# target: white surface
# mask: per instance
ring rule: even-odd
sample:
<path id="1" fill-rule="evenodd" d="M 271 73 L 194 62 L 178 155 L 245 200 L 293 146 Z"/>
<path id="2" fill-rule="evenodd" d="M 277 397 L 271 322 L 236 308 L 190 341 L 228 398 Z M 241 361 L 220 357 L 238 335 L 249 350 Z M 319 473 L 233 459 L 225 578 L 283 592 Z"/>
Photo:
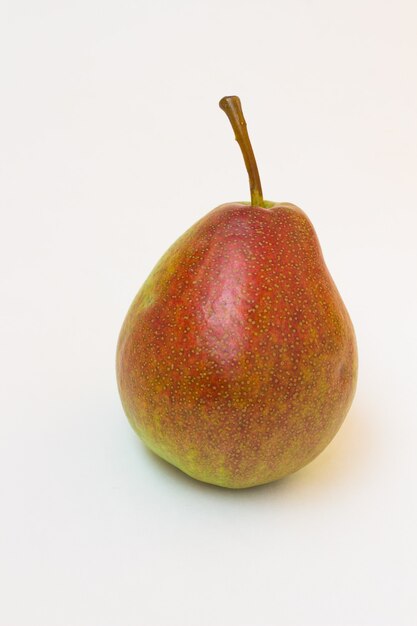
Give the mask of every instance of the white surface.
<path id="1" fill-rule="evenodd" d="M 1 256 L 0 625 L 11 626 L 413 626 L 417 623 L 416 578 L 416 495 L 417 453 L 416 369 L 417 85 L 416 3 L 412 1 L 233 1 L 191 2 L 77 0 L 70 2 L 7 0 L 0 5 L 0 152 Z M 114 357 L 117 335 L 130 301 L 158 258 L 178 235 L 216 204 L 249 197 L 243 163 L 218 98 L 234 93 L 241 96 L 267 199 L 293 201 L 306 211 L 316 227 L 329 267 L 355 323 L 360 351 L 360 378 L 356 399 L 347 421 L 330 447 L 313 464 L 281 483 L 234 493 L 194 482 L 146 452 L 124 418 L 115 384 Z"/>

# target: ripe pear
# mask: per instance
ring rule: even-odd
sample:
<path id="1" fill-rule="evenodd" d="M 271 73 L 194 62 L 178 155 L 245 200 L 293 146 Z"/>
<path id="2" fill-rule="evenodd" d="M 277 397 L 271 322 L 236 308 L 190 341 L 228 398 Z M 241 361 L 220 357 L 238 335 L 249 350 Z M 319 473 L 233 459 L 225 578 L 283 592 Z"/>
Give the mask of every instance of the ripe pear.
<path id="1" fill-rule="evenodd" d="M 324 262 L 317 236 L 306 214 L 294 204 L 265 201 L 239 98 L 232 96 L 221 99 L 220 105 L 228 116 L 243 154 L 249 176 L 252 203 L 236 202 L 222 205 L 207 214 L 176 241 L 160 260 L 133 301 L 122 327 L 117 348 L 117 380 L 123 407 L 133 428 L 152 451 L 196 479 L 229 488 L 244 488 L 277 480 L 305 466 L 329 444 L 343 422 L 353 399 L 357 377 L 357 349 L 353 326 L 343 302 Z"/>

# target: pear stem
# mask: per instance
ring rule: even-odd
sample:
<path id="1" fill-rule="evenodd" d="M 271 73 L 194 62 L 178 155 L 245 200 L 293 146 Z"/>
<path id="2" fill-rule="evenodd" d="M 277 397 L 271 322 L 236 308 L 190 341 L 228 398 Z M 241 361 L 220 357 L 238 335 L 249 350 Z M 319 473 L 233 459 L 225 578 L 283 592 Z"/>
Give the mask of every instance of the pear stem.
<path id="1" fill-rule="evenodd" d="M 225 112 L 231 124 L 235 134 L 235 138 L 239 145 L 244 159 L 249 178 L 251 197 L 251 205 L 256 206 L 265 207 L 264 203 L 260 178 L 256 161 L 248 133 L 245 119 L 243 113 L 240 100 L 238 96 L 226 96 L 221 99 L 219 103 L 220 108 Z"/>

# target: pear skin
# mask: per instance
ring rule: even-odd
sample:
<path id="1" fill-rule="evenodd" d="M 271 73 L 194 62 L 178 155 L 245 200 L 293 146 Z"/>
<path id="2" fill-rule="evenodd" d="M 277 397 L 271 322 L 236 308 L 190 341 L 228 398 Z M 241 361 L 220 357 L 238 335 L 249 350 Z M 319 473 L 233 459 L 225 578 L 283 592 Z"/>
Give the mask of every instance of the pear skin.
<path id="1" fill-rule="evenodd" d="M 243 488 L 276 480 L 301 468 L 317 456 L 330 442 L 342 424 L 353 399 L 357 376 L 357 352 L 354 330 L 347 311 L 324 262 L 317 236 L 307 216 L 294 205 L 283 203 L 268 208 L 234 204 L 221 205 L 187 231 L 163 256 L 135 298 L 121 330 L 117 352 L 117 378 L 123 406 L 132 426 L 150 449 L 194 478 L 229 488 Z"/>

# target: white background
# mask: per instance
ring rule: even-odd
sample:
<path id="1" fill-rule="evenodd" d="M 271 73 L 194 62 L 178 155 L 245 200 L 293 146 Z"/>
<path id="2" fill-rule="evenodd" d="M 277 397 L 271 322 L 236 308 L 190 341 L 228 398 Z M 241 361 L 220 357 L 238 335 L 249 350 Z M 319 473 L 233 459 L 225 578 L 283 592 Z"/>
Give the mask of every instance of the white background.
<path id="1" fill-rule="evenodd" d="M 414 0 L 295 1 L 75 0 L 3 0 L 0 5 L 0 144 L 1 266 L 0 611 L 0 626 L 414 626 L 417 622 L 416 579 L 417 555 L 416 267 L 417 189 L 417 6 Z M 233 492 L 195 482 L 148 453 L 131 430 L 121 408 L 115 383 L 114 358 L 118 331 L 131 300 L 162 252 L 191 224 L 219 203 L 249 198 L 246 173 L 228 121 L 217 105 L 220 96 L 240 94 L 268 199 L 294 202 L 305 210 L 315 225 L 330 269 L 355 323 L 360 353 L 359 386 L 352 410 L 335 440 L 316 461 L 290 478 L 264 487 Z"/>

